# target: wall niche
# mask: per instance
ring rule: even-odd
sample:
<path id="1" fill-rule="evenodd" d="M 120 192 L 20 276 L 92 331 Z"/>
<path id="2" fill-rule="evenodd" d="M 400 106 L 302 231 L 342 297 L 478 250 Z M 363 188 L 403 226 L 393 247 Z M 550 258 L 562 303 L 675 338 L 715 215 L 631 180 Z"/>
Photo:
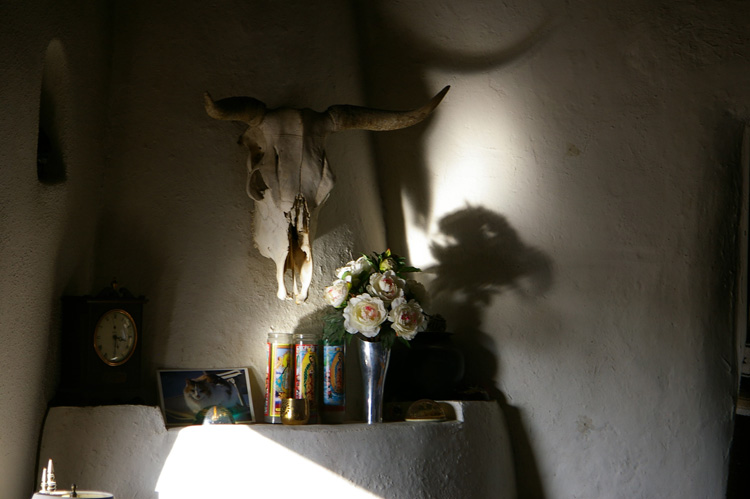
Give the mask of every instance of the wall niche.
<path id="1" fill-rule="evenodd" d="M 64 182 L 67 178 L 67 170 L 63 150 L 65 125 L 67 118 L 67 114 L 65 105 L 68 86 L 67 62 L 63 45 L 59 40 L 53 39 L 48 45 L 45 55 L 40 96 L 39 117 L 37 149 L 37 179 L 44 185 L 54 185 Z"/>

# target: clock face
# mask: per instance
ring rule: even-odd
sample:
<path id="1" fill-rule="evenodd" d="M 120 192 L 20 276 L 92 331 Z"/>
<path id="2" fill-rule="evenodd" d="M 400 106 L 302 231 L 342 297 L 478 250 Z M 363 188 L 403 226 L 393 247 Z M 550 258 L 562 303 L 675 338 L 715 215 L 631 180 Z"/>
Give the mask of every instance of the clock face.
<path id="1" fill-rule="evenodd" d="M 135 323 L 131 315 L 123 309 L 113 309 L 104 313 L 98 321 L 93 334 L 94 348 L 101 360 L 111 366 L 117 366 L 126 362 L 134 352 L 137 340 L 137 331 Z"/>

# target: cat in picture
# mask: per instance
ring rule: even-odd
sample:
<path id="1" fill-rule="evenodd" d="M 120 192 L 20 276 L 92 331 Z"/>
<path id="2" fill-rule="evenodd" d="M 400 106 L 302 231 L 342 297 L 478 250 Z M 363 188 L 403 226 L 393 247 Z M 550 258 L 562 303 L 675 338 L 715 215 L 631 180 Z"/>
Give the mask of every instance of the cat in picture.
<path id="1" fill-rule="evenodd" d="M 205 372 L 197 378 L 187 378 L 183 392 L 185 401 L 190 411 L 197 415 L 207 408 L 213 406 L 222 406 L 229 409 L 243 404 L 240 398 L 238 389 L 233 383 L 214 374 Z"/>

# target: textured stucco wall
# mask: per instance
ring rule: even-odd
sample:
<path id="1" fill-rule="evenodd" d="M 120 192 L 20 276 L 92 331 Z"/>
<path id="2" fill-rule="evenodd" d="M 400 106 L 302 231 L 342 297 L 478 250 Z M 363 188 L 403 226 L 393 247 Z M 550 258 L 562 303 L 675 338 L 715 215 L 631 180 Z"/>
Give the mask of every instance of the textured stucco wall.
<path id="1" fill-rule="evenodd" d="M 3 2 L 0 9 L 3 26 L 0 32 L 0 234 L 0 420 L 5 421 L 0 429 L 0 498 L 21 498 L 30 495 L 40 427 L 48 399 L 53 395 L 57 374 L 59 298 L 63 293 L 88 293 L 92 282 L 96 221 L 99 210 L 100 179 L 104 158 L 102 144 L 108 70 L 108 17 L 105 2 L 35 2 Z M 59 146 L 66 168 L 68 181 L 55 184 L 42 184 L 37 179 L 36 152 L 43 78 L 46 98 L 52 112 L 46 115 L 50 132 Z"/>
<path id="2" fill-rule="evenodd" d="M 276 299 L 275 265 L 254 249 L 251 230 L 253 202 L 245 192 L 247 151 L 236 143 L 246 125 L 210 119 L 203 108 L 203 93 L 208 90 L 215 99 L 241 95 L 257 97 L 270 108 L 282 106 L 307 107 L 321 111 L 333 104 L 362 104 L 359 64 L 353 41 L 355 28 L 346 2 L 328 2 L 325 8 L 309 5 L 228 3 L 222 8 L 207 8 L 202 2 L 186 3 L 173 10 L 152 2 L 130 2 L 116 8 L 110 122 L 113 131 L 107 180 L 109 202 L 104 211 L 96 274 L 103 279 L 115 274 L 125 286 L 149 299 L 144 312 L 146 376 L 155 392 L 154 368 L 204 368 L 245 366 L 251 368 L 256 406 L 261 407 L 266 360 L 265 343 L 268 331 L 288 332 L 310 329 L 320 332 L 321 286 L 329 284 L 335 268 L 361 253 L 385 249 L 384 225 L 366 132 L 353 131 L 336 134 L 328 139 L 328 160 L 338 182 L 320 214 L 314 249 L 315 270 L 309 301 L 300 305 Z M 153 392 L 150 402 L 159 402 Z"/>
<path id="3" fill-rule="evenodd" d="M 490 497 L 498 499 L 512 499 L 515 495 L 512 458 L 508 432 L 497 402 L 453 402 L 451 420 L 441 423 L 417 423 L 409 422 L 375 425 L 366 424 L 287 426 L 266 424 L 197 426 L 165 430 L 159 408 L 146 406 L 124 406 L 87 408 L 56 407 L 50 410 L 41 439 L 39 469 L 46 466 L 50 457 L 69 455 L 68 459 L 54 460 L 56 477 L 61 489 L 76 483 L 80 489 L 109 491 L 119 498 L 164 499 L 188 499 L 210 497 L 252 498 L 273 496 L 281 487 L 290 496 L 366 498 L 440 498 Z M 279 475 L 279 466 L 283 463 L 285 473 Z"/>
<path id="4" fill-rule="evenodd" d="M 244 193 L 244 155 L 234 141 L 244 127 L 206 118 L 200 96 L 254 95 L 269 104 L 323 108 L 338 102 L 404 109 L 421 103 L 447 83 L 453 87 L 436 115 L 422 127 L 385 134 L 348 132 L 329 139 L 328 153 L 339 182 L 320 218 L 313 291 L 350 252 L 371 251 L 387 244 L 411 255 L 414 264 L 434 271 L 424 279 L 438 290 L 433 311 L 445 314 L 467 353 L 470 378 L 504 399 L 517 462 L 519 493 L 531 497 L 721 497 L 730 435 L 735 360 L 732 318 L 740 131 L 750 112 L 748 8 L 745 2 L 552 1 L 538 2 L 326 2 L 313 5 L 245 2 L 123 2 L 114 4 L 111 68 L 103 60 L 106 16 L 100 3 L 72 10 L 69 3 L 36 1 L 0 6 L 12 29 L 0 31 L 2 66 L 0 260 L 3 416 L 2 443 L 2 483 L 18 488 L 33 467 L 32 447 L 49 390 L 48 357 L 54 357 L 55 306 L 61 292 L 91 292 L 114 276 L 135 292 L 146 294 L 146 375 L 158 367 L 250 366 L 257 396 L 265 364 L 263 341 L 267 331 L 311 327 L 321 302 L 318 296 L 300 308 L 274 299 L 273 265 L 251 248 L 251 203 Z M 68 183 L 40 187 L 34 176 L 37 106 L 44 53 L 50 38 L 62 34 L 71 71 L 70 91 L 76 118 L 65 128 L 72 157 Z M 111 132 L 106 142 L 99 141 L 101 112 L 106 111 Z M 110 75 L 109 106 L 102 96 Z"/>
<path id="5" fill-rule="evenodd" d="M 435 2 L 372 4 L 363 13 L 373 96 L 387 102 L 391 88 L 454 84 L 448 99 L 425 136 L 421 189 L 402 205 L 411 255 L 417 266 L 432 267 L 438 305 L 463 343 L 470 359 L 469 375 L 504 397 L 515 441 L 520 490 L 525 497 L 719 497 L 723 495 L 736 373 L 733 318 L 740 137 L 750 111 L 748 6 L 740 2 L 572 2 L 468 2 L 457 5 Z M 402 220 L 397 212 L 386 218 L 390 241 Z M 383 141 L 375 150 L 387 156 L 394 145 Z M 421 75 L 398 70 L 407 66 L 421 68 Z M 408 165 L 388 162 L 394 173 Z"/>

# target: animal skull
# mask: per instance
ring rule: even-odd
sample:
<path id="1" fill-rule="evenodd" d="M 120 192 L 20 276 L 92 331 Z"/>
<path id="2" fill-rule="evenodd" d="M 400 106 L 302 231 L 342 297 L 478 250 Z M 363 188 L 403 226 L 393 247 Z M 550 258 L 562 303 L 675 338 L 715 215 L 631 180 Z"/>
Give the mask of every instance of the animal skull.
<path id="1" fill-rule="evenodd" d="M 275 262 L 278 287 L 277 296 L 281 299 L 289 298 L 285 283 L 286 270 L 291 270 L 293 286 L 292 296 L 297 304 L 306 300 L 313 270 L 312 245 L 318 212 L 334 185 L 334 176 L 328 164 L 324 149 L 326 137 L 333 132 L 348 130 L 388 131 L 409 127 L 422 121 L 436 108 L 451 87 L 447 86 L 423 107 L 409 111 L 388 111 L 348 105 L 335 105 L 322 112 L 305 109 L 285 108 L 267 109 L 263 102 L 250 97 L 231 97 L 214 101 L 206 91 L 204 97 L 206 111 L 211 118 L 244 122 L 249 126 L 238 141 L 248 149 L 246 192 L 255 201 L 254 234 L 255 244 L 261 254 Z"/>

